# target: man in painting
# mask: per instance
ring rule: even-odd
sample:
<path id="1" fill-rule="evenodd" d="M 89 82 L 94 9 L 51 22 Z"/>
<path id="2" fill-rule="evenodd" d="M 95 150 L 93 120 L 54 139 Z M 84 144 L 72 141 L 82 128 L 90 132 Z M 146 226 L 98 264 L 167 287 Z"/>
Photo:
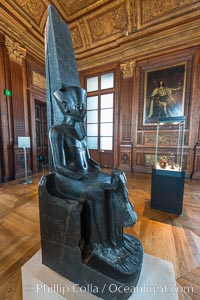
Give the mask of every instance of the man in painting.
<path id="1" fill-rule="evenodd" d="M 173 92 L 181 89 L 181 85 L 180 82 L 177 88 L 170 88 L 165 86 L 163 80 L 160 80 L 159 83 L 158 87 L 156 87 L 153 91 L 151 95 L 151 100 L 149 113 L 148 118 L 168 117 L 173 116 L 174 116 L 172 110 L 173 108 L 176 104 L 176 100 L 173 94 Z"/>

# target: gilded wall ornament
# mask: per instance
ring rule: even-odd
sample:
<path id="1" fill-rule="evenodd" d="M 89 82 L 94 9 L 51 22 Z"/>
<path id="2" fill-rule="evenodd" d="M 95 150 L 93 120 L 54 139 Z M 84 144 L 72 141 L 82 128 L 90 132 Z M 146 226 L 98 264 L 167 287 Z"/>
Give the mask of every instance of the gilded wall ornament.
<path id="1" fill-rule="evenodd" d="M 45 9 L 46 11 L 46 5 L 42 2 L 44 1 L 38 0 L 30 0 L 27 4 L 27 8 L 28 8 L 31 14 L 32 15 L 36 16 L 37 15 L 41 15 L 39 16 L 43 15 L 44 11 Z"/>
<path id="2" fill-rule="evenodd" d="M 144 157 L 144 164 L 148 166 L 148 165 L 152 165 L 151 166 L 155 164 L 155 154 L 146 154 L 145 152 Z"/>
<path id="3" fill-rule="evenodd" d="M 124 164 L 129 164 L 130 162 L 130 153 L 125 152 L 121 154 L 121 162 Z"/>
<path id="4" fill-rule="evenodd" d="M 110 36 L 113 34 L 121 32 L 124 33 L 124 32 L 127 28 L 127 18 L 124 5 L 119 6 L 116 9 L 116 7 L 112 10 L 107 12 L 100 16 L 92 19 L 89 22 L 91 32 L 93 39 L 93 40 L 97 40 L 105 38 Z"/>
<path id="5" fill-rule="evenodd" d="M 136 66 L 136 62 L 134 59 L 133 61 L 129 61 L 125 63 L 121 63 L 120 66 L 120 70 L 122 71 L 123 75 L 123 79 L 125 79 L 133 77 Z"/>
<path id="6" fill-rule="evenodd" d="M 42 0 L 16 0 L 16 1 L 26 12 L 32 18 L 33 18 L 36 23 L 39 23 L 46 9 L 46 6 Z"/>
<path id="7" fill-rule="evenodd" d="M 22 47 L 21 47 L 19 43 L 15 42 L 9 38 L 10 37 L 5 36 L 5 45 L 8 51 L 9 57 L 12 60 L 19 64 L 21 64 L 23 63 L 23 59 L 25 59 L 26 53 L 26 49 Z"/>
<path id="8" fill-rule="evenodd" d="M 32 84 L 36 87 L 43 89 L 46 89 L 46 80 L 45 76 L 42 75 L 33 71 L 32 72 Z"/>
<path id="9" fill-rule="evenodd" d="M 160 145 L 167 147 L 170 146 L 176 146 L 178 142 L 177 140 L 178 138 L 177 133 L 172 132 L 170 133 L 165 133 L 159 136 L 159 141 Z M 146 146 L 150 146 L 155 145 L 156 141 L 156 134 L 154 133 L 145 133 L 144 136 L 144 145 Z"/>
<path id="10" fill-rule="evenodd" d="M 31 0 L 16 0 L 17 4 L 18 4 L 23 7 L 24 6 Z"/>
<path id="11" fill-rule="evenodd" d="M 99 18 L 91 20 L 90 24 L 91 28 L 91 31 L 94 39 L 99 39 L 100 37 L 100 39 L 104 38 L 106 33 L 105 28 L 103 17 L 99 17 Z"/>
<path id="12" fill-rule="evenodd" d="M 146 133 L 144 137 L 144 144 L 145 146 L 150 145 L 155 145 L 156 141 L 156 135 L 155 134 L 147 133 Z"/>
<path id="13" fill-rule="evenodd" d="M 154 0 L 150 1 L 148 0 L 144 0 L 140 2 L 142 3 L 141 4 L 142 18 L 143 22 L 146 22 L 159 17 L 163 15 L 165 15 L 172 11 L 172 10 L 184 7 L 192 4 L 193 3 L 198 2 L 195 0 L 178 0 L 180 1 L 174 0 Z"/>
<path id="14" fill-rule="evenodd" d="M 111 15 L 111 20 L 113 31 L 120 31 L 126 28 L 126 22 L 127 24 L 126 17 L 124 9 L 124 6 L 122 6 L 112 12 Z"/>
<path id="15" fill-rule="evenodd" d="M 80 48 L 83 46 L 81 36 L 79 31 L 77 27 L 76 27 L 72 29 L 71 28 L 71 33 L 73 44 L 75 49 Z"/>

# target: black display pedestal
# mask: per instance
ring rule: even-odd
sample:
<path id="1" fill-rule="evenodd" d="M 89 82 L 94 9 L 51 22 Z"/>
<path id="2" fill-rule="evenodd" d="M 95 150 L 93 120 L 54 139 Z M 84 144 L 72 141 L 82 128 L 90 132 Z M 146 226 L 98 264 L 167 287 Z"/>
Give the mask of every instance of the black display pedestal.
<path id="1" fill-rule="evenodd" d="M 152 168 L 152 175 L 151 198 L 151 206 L 152 208 L 172 213 L 179 215 L 182 213 L 183 195 L 184 189 L 184 184 L 185 172 L 181 171 L 182 172 L 172 171 L 163 170 Z"/>

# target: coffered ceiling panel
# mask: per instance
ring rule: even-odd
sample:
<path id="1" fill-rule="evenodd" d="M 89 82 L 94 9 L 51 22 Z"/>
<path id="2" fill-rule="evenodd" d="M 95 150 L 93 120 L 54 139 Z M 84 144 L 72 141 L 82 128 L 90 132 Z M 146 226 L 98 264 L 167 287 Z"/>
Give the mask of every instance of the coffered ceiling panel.
<path id="1" fill-rule="evenodd" d="M 173 19 L 179 16 L 186 16 L 190 11 L 194 11 L 195 9 L 199 7 L 199 0 L 144 0 L 137 0 L 138 12 L 139 27 L 151 25 L 160 22 L 162 22 L 168 19 Z"/>
<path id="2" fill-rule="evenodd" d="M 170 0 L 165 1 L 161 0 L 150 0 L 152 1 L 146 0 L 142 0 L 141 2 L 140 0 L 142 15 L 142 19 L 143 23 L 144 23 L 151 20 L 151 19 L 160 17 L 170 13 L 173 11 L 178 9 L 180 14 L 180 8 L 183 8 L 191 5 L 195 3 L 199 2 L 199 0 L 176 0 L 178 1 Z"/>
<path id="3" fill-rule="evenodd" d="M 29 16 L 39 27 L 42 18 L 46 10 L 46 6 L 44 2 L 40 0 L 15 0 L 16 5 L 18 5 L 23 12 Z"/>

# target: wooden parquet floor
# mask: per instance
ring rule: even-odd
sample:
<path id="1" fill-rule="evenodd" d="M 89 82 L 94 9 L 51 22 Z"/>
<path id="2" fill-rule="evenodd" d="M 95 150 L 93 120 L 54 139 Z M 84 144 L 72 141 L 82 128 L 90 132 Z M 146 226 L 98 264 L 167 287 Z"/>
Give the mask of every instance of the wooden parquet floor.
<path id="1" fill-rule="evenodd" d="M 186 179 L 185 184 L 183 214 L 178 216 L 160 211 L 151 209 L 150 202 L 151 176 L 147 174 L 127 174 L 127 185 L 129 193 L 129 198 L 134 205 L 139 219 L 133 228 L 128 228 L 124 231 L 139 238 L 143 244 L 145 252 L 173 263 L 178 291 L 179 300 L 200 300 L 200 181 Z M 41 174 L 38 174 L 33 177 L 33 184 L 24 185 L 19 181 L 15 181 L 4 184 L 0 184 L 0 300 L 22 300 L 21 273 L 21 266 L 33 255 L 40 249 L 39 217 L 37 187 Z"/>

